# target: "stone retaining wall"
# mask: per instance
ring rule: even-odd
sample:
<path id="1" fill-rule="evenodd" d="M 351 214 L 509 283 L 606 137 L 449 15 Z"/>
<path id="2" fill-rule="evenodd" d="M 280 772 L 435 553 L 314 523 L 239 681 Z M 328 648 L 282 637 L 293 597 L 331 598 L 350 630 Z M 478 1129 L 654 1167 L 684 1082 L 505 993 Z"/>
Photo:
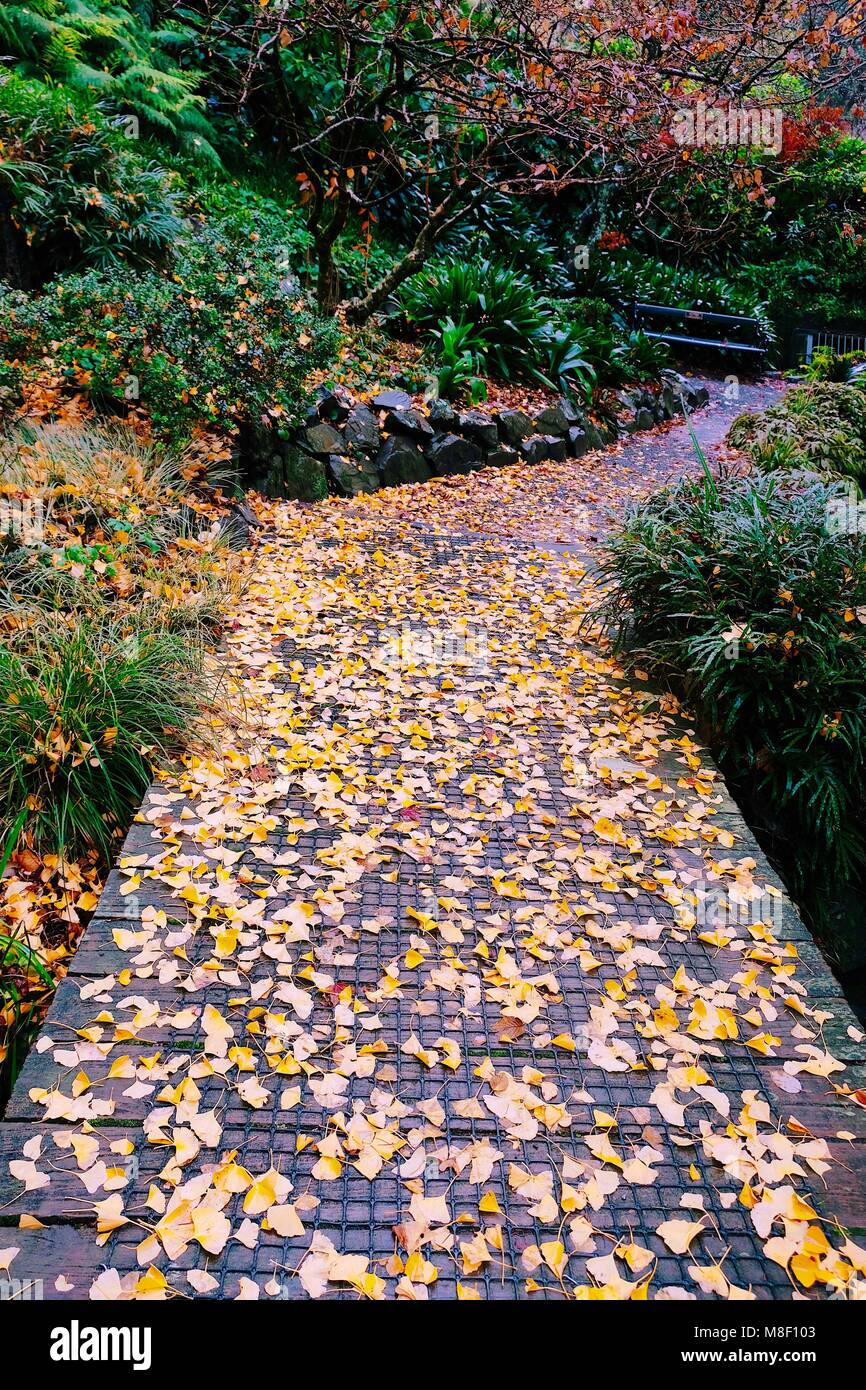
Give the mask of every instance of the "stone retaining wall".
<path id="1" fill-rule="evenodd" d="M 615 440 L 620 434 L 647 429 L 682 412 L 682 403 L 692 410 L 709 400 L 706 388 L 693 385 L 676 372 L 666 371 L 658 388 L 639 387 L 617 392 L 617 421 L 598 426 L 563 397 L 548 405 L 534 418 L 517 409 L 486 411 L 478 408 L 460 409 L 439 398 L 421 407 L 401 390 L 386 390 L 364 400 L 345 390 L 321 388 L 303 424 L 286 441 L 268 442 L 268 449 L 248 451 L 245 482 L 268 496 L 322 496 L 327 492 L 345 496 L 492 466 L 578 458 Z"/>

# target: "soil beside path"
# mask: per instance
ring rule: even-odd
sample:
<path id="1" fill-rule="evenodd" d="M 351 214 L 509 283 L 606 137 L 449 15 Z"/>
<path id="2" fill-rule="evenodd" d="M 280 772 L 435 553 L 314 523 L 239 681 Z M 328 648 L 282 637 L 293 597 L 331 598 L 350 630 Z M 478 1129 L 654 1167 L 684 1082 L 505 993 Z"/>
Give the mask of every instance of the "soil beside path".
<path id="1" fill-rule="evenodd" d="M 266 532 L 255 577 L 228 633 L 231 689 L 246 718 L 218 730 L 219 753 L 192 759 L 152 787 L 0 1126 L 0 1192 L 12 1278 L 42 1281 L 46 1298 L 205 1296 L 232 1298 L 769 1298 L 847 1296 L 866 1272 L 866 1132 L 864 1036 L 695 736 L 645 687 L 628 685 L 601 637 L 580 627 L 599 601 L 588 570 L 609 509 L 694 463 L 686 429 L 676 424 L 573 464 L 486 472 L 315 507 L 261 503 Z M 743 387 L 739 404 L 720 402 L 719 385 L 695 425 L 706 446 L 718 452 L 730 417 L 771 399 L 775 386 Z M 701 890 L 736 908 L 696 921 Z"/>

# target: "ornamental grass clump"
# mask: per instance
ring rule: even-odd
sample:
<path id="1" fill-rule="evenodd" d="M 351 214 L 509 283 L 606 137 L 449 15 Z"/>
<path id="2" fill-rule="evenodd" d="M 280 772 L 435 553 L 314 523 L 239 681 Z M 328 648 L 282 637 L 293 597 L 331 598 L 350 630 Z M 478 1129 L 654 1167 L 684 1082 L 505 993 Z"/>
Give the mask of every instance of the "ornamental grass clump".
<path id="1" fill-rule="evenodd" d="M 61 851 L 68 859 L 95 850 L 107 858 L 119 831 L 125 828 L 149 782 L 154 766 L 180 751 L 193 731 L 210 692 L 206 653 L 189 635 L 143 629 L 130 620 L 45 617 L 28 628 L 27 642 L 0 648 L 0 822 L 8 827 L 25 807 L 29 845 L 38 854 Z"/>
<path id="2" fill-rule="evenodd" d="M 791 872 L 810 887 L 864 879 L 866 868 L 866 534 L 827 526 L 846 485 L 816 481 L 812 475 L 794 472 L 715 479 L 706 471 L 702 479 L 687 478 L 631 507 L 609 543 L 603 571 L 612 585 L 603 616 L 619 651 L 682 694 L 697 714 L 725 774 L 778 827 L 794 848 Z"/>

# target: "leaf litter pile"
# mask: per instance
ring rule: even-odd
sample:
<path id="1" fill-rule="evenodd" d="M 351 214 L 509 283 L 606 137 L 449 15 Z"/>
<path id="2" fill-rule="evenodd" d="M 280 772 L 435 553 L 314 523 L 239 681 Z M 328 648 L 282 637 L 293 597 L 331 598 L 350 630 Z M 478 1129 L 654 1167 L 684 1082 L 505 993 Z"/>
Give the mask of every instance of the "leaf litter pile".
<path id="1" fill-rule="evenodd" d="M 233 696 L 244 717 L 221 730 L 219 757 L 194 757 L 151 790 L 120 862 L 115 902 L 96 918 L 91 973 L 71 975 L 18 1087 L 32 1135 L 6 1164 L 1 1195 L 14 1197 L 20 1221 L 0 1259 L 10 1271 L 53 1212 L 84 1239 L 52 1279 L 51 1295 L 123 1300 L 194 1296 L 268 1300 L 281 1297 L 666 1299 L 843 1296 L 866 1275 L 866 1253 L 835 1224 L 825 1190 L 854 1145 L 866 1101 L 827 1042 L 832 1026 L 854 1052 L 863 1038 L 834 1007 L 810 998 L 796 942 L 776 933 L 765 909 L 773 894 L 717 809 L 723 789 L 671 705 L 626 682 L 599 635 L 582 625 L 598 601 L 580 554 L 473 534 L 473 507 L 508 526 L 509 499 L 526 495 L 517 469 L 317 506 L 259 503 L 263 532 L 254 576 L 227 635 Z M 735 920 L 697 921 L 697 890 L 711 887 L 739 905 Z M 797 1117 L 799 1106 L 834 1108 L 832 1146 Z M 584 502 L 587 461 L 557 475 Z"/>

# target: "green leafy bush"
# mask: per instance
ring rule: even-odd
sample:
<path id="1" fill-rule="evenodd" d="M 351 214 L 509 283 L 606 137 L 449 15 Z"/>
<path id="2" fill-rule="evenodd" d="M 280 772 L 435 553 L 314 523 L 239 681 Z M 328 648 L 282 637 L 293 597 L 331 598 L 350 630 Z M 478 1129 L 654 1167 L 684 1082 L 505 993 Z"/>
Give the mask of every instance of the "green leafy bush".
<path id="1" fill-rule="evenodd" d="M 141 266 L 159 261 L 179 235 L 182 226 L 174 181 L 157 165 L 142 158 L 133 144 L 98 110 L 71 94 L 11 75 L 0 80 L 0 115 L 5 123 L 0 166 L 0 277 L 23 288 L 43 282 L 59 269 L 84 265 L 108 268 L 124 261 Z"/>
<path id="2" fill-rule="evenodd" d="M 569 276 L 565 258 L 552 239 L 536 208 L 501 190 L 491 189 L 468 207 L 465 215 L 446 237 L 443 249 L 451 256 L 465 261 L 479 256 L 494 260 L 505 260 L 521 267 L 522 272 L 531 277 L 537 289 L 556 293 L 568 286 Z"/>
<path id="3" fill-rule="evenodd" d="M 632 250 L 611 256 L 605 276 L 607 289 L 620 309 L 625 313 L 635 301 L 648 302 L 732 315 L 743 315 L 757 319 L 764 342 L 769 345 L 776 338 L 773 323 L 758 289 L 746 286 L 724 276 L 703 271 L 693 267 L 671 267 L 652 256 L 643 256 Z"/>
<path id="4" fill-rule="evenodd" d="M 850 238 L 840 236 L 837 228 L 833 234 L 834 244 L 828 249 L 828 237 L 822 237 L 815 246 L 809 243 L 788 251 L 777 260 L 744 266 L 737 272 L 737 282 L 747 294 L 759 295 L 766 303 L 768 314 L 780 338 L 785 338 L 808 317 L 822 327 L 866 321 L 866 250 Z"/>
<path id="5" fill-rule="evenodd" d="M 221 171 L 201 168 L 188 162 L 180 169 L 186 184 L 186 207 L 191 216 L 205 223 L 222 227 L 232 240 L 254 246 L 260 263 L 271 256 L 281 277 L 299 275 L 312 251 L 312 238 L 304 216 L 297 206 L 287 201 L 255 167 L 242 180 L 227 178 Z"/>
<path id="6" fill-rule="evenodd" d="M 27 1051 L 37 1034 L 44 1011 L 54 991 L 54 980 L 38 952 L 27 937 L 20 934 L 12 924 L 4 922 L 0 934 L 0 1113 L 4 1106 Z M 26 809 L 20 811 L 14 823 L 0 840 L 0 880 L 15 849 L 26 818 Z"/>
<path id="7" fill-rule="evenodd" d="M 180 752 L 193 728 L 200 737 L 212 694 L 219 693 L 215 667 L 208 660 L 231 596 L 239 593 L 248 558 L 231 549 L 244 541 L 207 484 L 221 480 L 229 451 L 207 437 L 173 453 L 125 426 L 25 423 L 0 440 L 0 494 L 26 504 L 22 526 L 0 527 L 0 873 L 17 847 L 0 933 L 0 1104 L 53 991 L 52 969 L 68 960 L 77 918 L 69 909 L 91 910 L 82 896 L 103 879 L 110 855 L 158 764 Z M 19 878 L 32 880 L 36 912 L 20 898 Z"/>
<path id="8" fill-rule="evenodd" d="M 458 261 L 453 259 L 442 259 L 432 264 L 411 279 L 403 291 L 403 305 L 410 320 L 423 330 L 434 332 L 446 319 L 467 324 L 473 331 L 491 371 L 505 380 L 532 375 L 535 369 L 534 345 L 542 334 L 548 318 L 531 281 L 510 267 L 487 260 Z"/>
<path id="9" fill-rule="evenodd" d="M 779 403 L 762 412 L 738 416 L 728 432 L 728 441 L 733 447 L 748 449 L 757 463 L 767 467 L 790 466 L 794 464 L 858 478 L 866 475 L 866 378 L 860 377 L 849 383 L 815 382 L 791 389 Z"/>
<path id="10" fill-rule="evenodd" d="M 808 475 L 790 473 L 744 478 L 685 480 L 632 507 L 611 539 L 604 569 L 614 586 L 604 614 L 620 651 L 682 690 L 701 716 L 723 769 L 770 818 L 778 816 L 795 851 L 790 868 L 806 884 L 814 874 L 822 884 L 864 873 L 866 854 L 866 534 L 827 531 L 828 510 L 844 485 L 817 483 Z"/>
<path id="11" fill-rule="evenodd" d="M 200 423 L 231 427 L 246 420 L 284 424 L 298 411 L 304 376 L 331 361 L 340 339 L 337 326 L 310 313 L 269 249 L 237 239 L 231 227 L 206 225 L 179 245 L 172 279 L 151 271 L 135 275 L 125 269 L 70 275 L 51 283 L 41 295 L 0 294 L 0 353 L 7 363 L 6 384 L 12 388 L 24 362 L 30 370 L 59 369 L 74 389 L 85 388 L 98 406 L 109 411 L 141 402 L 159 432 L 169 439 L 181 439 Z"/>
<path id="12" fill-rule="evenodd" d="M 625 320 L 609 303 L 593 298 L 582 298 L 574 300 L 549 300 L 550 308 L 557 322 L 571 331 L 579 342 L 584 359 L 599 386 L 606 389 L 615 388 L 634 382 L 658 381 L 664 368 L 670 365 L 671 355 L 667 345 L 627 328 Z"/>
<path id="13" fill-rule="evenodd" d="M 596 377 L 594 369 L 586 357 L 575 329 L 571 326 L 557 327 L 552 325 L 539 336 L 537 350 L 543 380 L 556 386 L 564 394 L 570 394 L 573 384 L 578 383 L 584 396 Z"/>

